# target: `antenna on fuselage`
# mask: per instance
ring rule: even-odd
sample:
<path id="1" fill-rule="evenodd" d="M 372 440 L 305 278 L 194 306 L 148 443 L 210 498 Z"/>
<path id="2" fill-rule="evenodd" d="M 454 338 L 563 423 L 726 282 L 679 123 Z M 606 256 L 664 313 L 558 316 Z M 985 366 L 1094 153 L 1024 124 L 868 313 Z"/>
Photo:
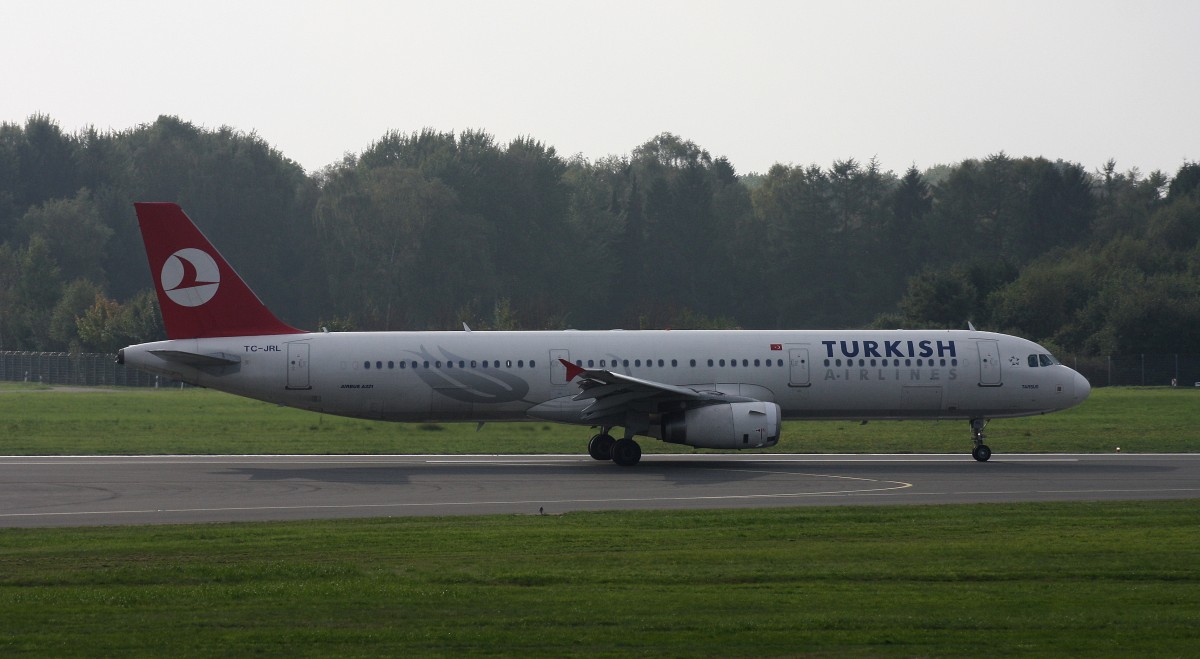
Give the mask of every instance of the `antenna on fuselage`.
<path id="1" fill-rule="evenodd" d="M 971 331 L 977 331 L 973 324 L 970 320 L 967 321 L 968 329 Z"/>

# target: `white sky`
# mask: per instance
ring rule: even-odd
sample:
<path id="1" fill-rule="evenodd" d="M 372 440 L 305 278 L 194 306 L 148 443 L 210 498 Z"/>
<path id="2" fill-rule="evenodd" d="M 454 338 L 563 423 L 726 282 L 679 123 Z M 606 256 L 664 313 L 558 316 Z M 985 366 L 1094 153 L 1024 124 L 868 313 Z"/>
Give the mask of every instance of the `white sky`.
<path id="1" fill-rule="evenodd" d="M 341 2 L 287 1 L 126 2 L 0 1 L 0 121 L 23 123 L 30 114 L 47 113 L 70 133 L 89 125 L 122 131 L 169 113 L 211 129 L 224 125 L 257 134 L 311 172 L 364 149 L 388 131 L 484 129 L 503 143 L 525 134 L 553 146 L 564 156 L 580 153 L 590 160 L 627 153 L 660 132 L 672 132 L 730 160 L 740 173 L 765 172 L 773 163 L 829 165 L 834 159 L 878 157 L 884 168 L 901 172 L 913 163 L 922 169 L 998 152 L 1075 161 L 1092 170 L 1114 157 L 1120 169 L 1163 170 L 1170 176 L 1187 160 L 1200 160 L 1200 2 L 1188 0 L 795 1 L 507 1 Z"/>

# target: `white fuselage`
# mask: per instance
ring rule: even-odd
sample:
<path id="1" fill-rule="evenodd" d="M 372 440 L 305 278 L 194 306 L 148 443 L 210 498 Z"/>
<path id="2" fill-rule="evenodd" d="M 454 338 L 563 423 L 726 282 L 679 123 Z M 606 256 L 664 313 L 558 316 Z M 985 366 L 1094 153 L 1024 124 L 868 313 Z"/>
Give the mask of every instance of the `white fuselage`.
<path id="1" fill-rule="evenodd" d="M 123 351 L 125 364 L 194 384 L 283 405 L 343 416 L 402 421 L 516 420 L 534 417 L 569 423 L 585 423 L 578 414 L 588 403 L 571 400 L 581 389 L 569 380 L 561 358 L 589 369 L 600 369 L 662 383 L 777 403 L 786 419 L 971 419 L 1033 415 L 1064 409 L 1082 401 L 1091 390 L 1086 380 L 1069 367 L 1037 359 L 1048 352 L 1031 341 L 1008 335 L 968 330 L 802 330 L 618 331 L 313 333 L 266 336 L 173 340 L 130 346 Z M 220 365 L 193 364 L 158 357 L 153 351 L 207 355 L 224 360 Z"/>

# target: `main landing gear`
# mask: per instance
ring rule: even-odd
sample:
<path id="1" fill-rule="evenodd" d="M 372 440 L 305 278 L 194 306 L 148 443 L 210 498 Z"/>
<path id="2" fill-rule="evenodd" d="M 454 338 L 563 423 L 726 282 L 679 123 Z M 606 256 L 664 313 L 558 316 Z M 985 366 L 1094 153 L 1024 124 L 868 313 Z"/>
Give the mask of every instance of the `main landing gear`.
<path id="1" fill-rule="evenodd" d="M 588 443 L 588 452 L 593 459 L 604 461 L 610 460 L 621 466 L 632 466 L 638 463 L 641 457 L 641 449 L 639 444 L 631 438 L 614 439 L 608 432 L 609 428 L 604 428 L 601 433 L 594 435 Z"/>
<path id="2" fill-rule="evenodd" d="M 981 419 L 977 418 L 971 420 L 974 447 L 972 451 L 972 455 L 975 460 L 982 462 L 988 461 L 991 456 L 991 450 L 983 441 L 985 437 L 983 430 L 987 423 L 987 419 Z"/>

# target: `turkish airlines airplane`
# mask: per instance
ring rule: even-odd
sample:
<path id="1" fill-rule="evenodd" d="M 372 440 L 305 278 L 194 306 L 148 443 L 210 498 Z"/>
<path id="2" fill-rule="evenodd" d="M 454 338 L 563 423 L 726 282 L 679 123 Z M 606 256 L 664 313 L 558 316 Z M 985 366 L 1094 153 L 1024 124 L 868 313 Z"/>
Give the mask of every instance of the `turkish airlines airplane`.
<path id="1" fill-rule="evenodd" d="M 783 419 L 960 419 L 970 421 L 976 461 L 987 461 L 991 454 L 982 430 L 990 418 L 1045 414 L 1078 405 L 1091 393 L 1088 381 L 1033 342 L 1015 336 L 971 330 L 900 330 L 524 331 L 380 332 L 306 332 L 286 325 L 273 315 L 175 203 L 136 203 L 136 209 L 169 340 L 129 346 L 119 352 L 118 363 L 228 393 L 327 414 L 394 421 L 476 421 L 538 419 L 600 428 L 587 445 L 591 457 L 625 466 L 637 464 L 642 453 L 636 435 L 703 448 L 730 449 L 766 448 L 778 443 Z M 625 431 L 618 440 L 609 433 L 618 426 Z"/>

